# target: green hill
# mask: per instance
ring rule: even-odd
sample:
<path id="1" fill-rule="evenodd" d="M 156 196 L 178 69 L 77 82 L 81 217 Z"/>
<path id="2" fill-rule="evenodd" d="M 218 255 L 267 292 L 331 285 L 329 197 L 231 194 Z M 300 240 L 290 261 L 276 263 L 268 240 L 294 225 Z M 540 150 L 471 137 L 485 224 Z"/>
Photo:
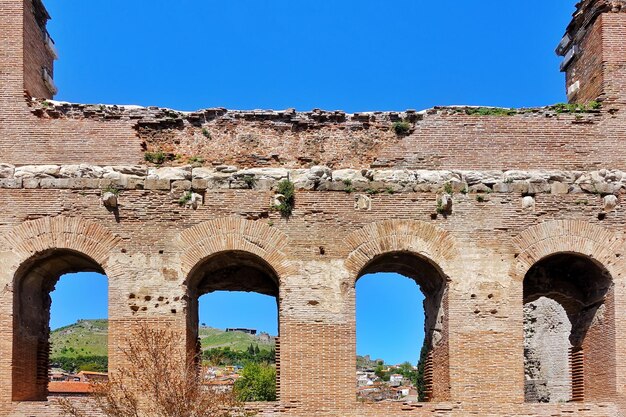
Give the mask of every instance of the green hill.
<path id="1" fill-rule="evenodd" d="M 74 358 L 80 356 L 107 356 L 108 324 L 108 320 L 79 320 L 77 323 L 57 329 L 51 332 L 50 340 L 51 342 L 51 357 L 65 357 Z"/>
<path id="2" fill-rule="evenodd" d="M 274 338 L 266 335 L 255 336 L 240 332 L 225 332 L 221 330 L 209 327 L 200 327 L 199 332 L 199 336 L 201 340 L 202 349 L 205 350 L 216 348 L 230 347 L 233 351 L 245 351 L 251 345 L 258 345 L 259 349 L 268 351 L 274 348 Z"/>
<path id="3" fill-rule="evenodd" d="M 107 356 L 108 320 L 80 320 L 76 323 L 51 332 L 51 358 L 61 357 L 68 358 L 74 358 L 82 356 Z M 202 326 L 199 330 L 202 349 L 206 350 L 214 348 L 228 347 L 236 351 L 245 351 L 251 345 L 258 345 L 260 350 L 271 350 L 274 346 L 274 338 L 267 335 L 259 335 L 255 336 L 240 332 L 227 332 L 214 328 Z"/>

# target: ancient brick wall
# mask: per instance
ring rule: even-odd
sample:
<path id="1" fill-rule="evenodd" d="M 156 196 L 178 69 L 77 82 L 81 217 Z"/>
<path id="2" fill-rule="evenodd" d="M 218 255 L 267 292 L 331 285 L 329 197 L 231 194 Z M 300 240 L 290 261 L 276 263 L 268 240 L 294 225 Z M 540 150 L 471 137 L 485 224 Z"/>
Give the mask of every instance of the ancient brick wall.
<path id="1" fill-rule="evenodd" d="M 194 297 L 209 285 L 213 273 L 235 267 L 241 273 L 220 284 L 259 289 L 266 278 L 278 287 L 280 342 L 280 401 L 249 406 L 266 416 L 543 416 L 564 415 L 616 417 L 625 411 L 626 363 L 625 213 L 622 202 L 626 191 L 626 109 L 621 98 L 625 93 L 623 37 L 626 21 L 620 1 L 597 1 L 601 11 L 580 43 L 585 51 L 571 66 L 592 82 L 580 97 L 585 99 L 608 98 L 600 105 L 577 110 L 561 106 L 532 109 L 437 108 L 419 112 L 345 114 L 341 112 L 243 112 L 214 109 L 185 113 L 165 109 L 66 104 L 49 101 L 38 71 L 52 59 L 32 11 L 37 2 L 0 0 L 0 336 L 0 415 L 50 417 L 59 413 L 54 401 L 47 401 L 36 371 L 48 360 L 41 346 L 46 337 L 46 294 L 60 274 L 77 270 L 102 270 L 109 279 L 110 367 L 124 365 L 119 351 L 132 327 L 142 323 L 181 332 L 181 348 L 195 346 Z M 359 403 L 356 399 L 355 365 L 356 361 L 355 282 L 366 271 L 397 271 L 444 292 L 433 320 L 433 399 L 427 403 Z M 610 285 L 593 306 L 586 305 L 591 325 L 582 330 L 585 366 L 583 402 L 541 404 L 525 402 L 524 335 L 524 286 L 530 269 L 555 254 L 599 265 Z M 279 182 L 287 179 L 295 185 L 295 208 L 287 219 L 273 207 Z M 112 187 L 120 192 L 105 205 L 102 198 Z M 144 161 L 160 153 L 164 159 L 157 164 Z"/>

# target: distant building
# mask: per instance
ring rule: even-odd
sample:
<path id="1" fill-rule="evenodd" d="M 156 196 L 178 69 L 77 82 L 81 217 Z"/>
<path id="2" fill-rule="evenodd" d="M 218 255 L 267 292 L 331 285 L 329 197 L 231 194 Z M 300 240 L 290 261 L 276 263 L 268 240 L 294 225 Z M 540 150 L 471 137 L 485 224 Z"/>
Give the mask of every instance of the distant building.
<path id="1" fill-rule="evenodd" d="M 403 375 L 399 374 L 393 374 L 390 376 L 389 385 L 393 387 L 398 387 L 402 385 L 404 379 Z"/>
<path id="2" fill-rule="evenodd" d="M 256 329 L 237 328 L 228 328 L 227 327 L 226 332 L 239 332 L 246 333 L 252 335 L 256 335 L 257 331 Z"/>
<path id="3" fill-rule="evenodd" d="M 106 373 L 99 372 L 81 371 L 75 376 L 79 378 L 79 381 L 84 383 L 95 382 L 104 382 L 108 381 L 108 374 Z"/>

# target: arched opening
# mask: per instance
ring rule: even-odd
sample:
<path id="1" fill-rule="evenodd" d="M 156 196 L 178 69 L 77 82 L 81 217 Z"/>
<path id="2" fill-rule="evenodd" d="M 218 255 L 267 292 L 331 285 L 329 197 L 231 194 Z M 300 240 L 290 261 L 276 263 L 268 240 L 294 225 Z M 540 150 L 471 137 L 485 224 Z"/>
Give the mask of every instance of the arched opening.
<path id="1" fill-rule="evenodd" d="M 276 400 L 279 391 L 280 361 L 280 340 L 278 332 L 278 323 L 279 279 L 273 268 L 259 256 L 243 251 L 224 251 L 208 257 L 194 267 L 188 278 L 188 352 L 205 365 L 211 368 L 209 374 L 216 378 L 210 382 L 231 390 L 237 380 L 237 395 L 245 401 Z M 265 327 L 256 328 L 257 321 L 248 319 L 235 323 L 230 316 L 237 316 L 233 311 L 239 305 L 240 309 L 247 309 L 261 317 L 274 313 L 276 320 L 263 320 Z M 264 383 L 263 395 L 257 396 L 243 393 L 243 381 L 254 383 Z M 275 376 L 270 382 L 266 381 L 268 373 Z M 259 375 L 251 375 L 252 369 Z M 203 309 L 199 308 L 201 297 Z M 222 324 L 224 328 L 213 328 Z M 275 334 L 270 334 L 273 328 Z M 254 324 L 253 328 L 247 324 Z M 256 381 L 249 381 L 256 377 Z"/>
<path id="2" fill-rule="evenodd" d="M 72 250 L 54 249 L 37 254 L 24 263 L 17 271 L 14 278 L 13 356 L 12 385 L 13 389 L 12 396 L 14 401 L 43 401 L 47 399 L 50 374 L 50 355 L 52 347 L 50 341 L 51 328 L 50 324 L 52 301 L 51 295 L 61 276 L 82 272 L 91 272 L 104 275 L 104 271 L 98 263 L 86 255 Z M 81 294 L 83 298 L 89 294 Z"/>
<path id="3" fill-rule="evenodd" d="M 614 307 L 612 278 L 604 267 L 589 257 L 573 253 L 557 253 L 544 258 L 531 267 L 524 278 L 524 340 L 525 398 L 527 402 L 551 403 L 602 399 L 610 395 L 615 384 Z"/>
<path id="4" fill-rule="evenodd" d="M 415 344 L 412 358 L 405 358 L 409 363 L 418 364 L 413 373 L 402 364 L 384 364 L 401 366 L 384 367 L 385 374 L 380 375 L 381 369 L 357 370 L 357 399 L 376 401 L 390 399 L 407 400 L 407 394 L 409 399 L 425 401 L 443 401 L 449 399 L 449 359 L 448 355 L 447 278 L 437 266 L 429 260 L 411 252 L 397 251 L 378 256 L 371 261 L 360 271 L 356 285 L 358 309 L 363 301 L 359 299 L 359 281 L 375 278 L 384 286 L 385 278 L 392 280 L 410 279 L 414 282 L 413 287 L 407 286 L 407 291 L 415 291 L 418 286 L 424 297 L 412 292 L 415 296 L 411 302 L 415 304 L 412 310 L 423 313 L 423 342 L 418 340 Z M 393 310 L 393 304 L 382 308 Z M 389 340 L 385 342 L 392 346 L 395 341 Z M 409 317 L 405 320 L 422 321 Z M 423 303 L 422 309 L 417 305 Z M 418 391 L 413 393 L 411 387 Z M 358 321 L 357 329 L 361 328 Z M 372 306 L 373 309 L 382 306 Z"/>

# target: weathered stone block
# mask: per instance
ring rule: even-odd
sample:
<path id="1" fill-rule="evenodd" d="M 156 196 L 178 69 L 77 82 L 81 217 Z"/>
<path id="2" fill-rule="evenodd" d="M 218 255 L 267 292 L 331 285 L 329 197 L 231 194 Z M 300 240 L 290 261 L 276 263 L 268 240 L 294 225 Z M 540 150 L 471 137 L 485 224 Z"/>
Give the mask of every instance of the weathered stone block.
<path id="1" fill-rule="evenodd" d="M 208 179 L 194 178 L 192 181 L 192 188 L 195 190 L 206 190 L 208 187 Z"/>
<path id="2" fill-rule="evenodd" d="M 556 182 L 551 184 L 551 194 L 568 194 L 570 189 L 570 185 L 558 182 Z"/>
<path id="3" fill-rule="evenodd" d="M 13 189 L 22 188 L 22 179 L 6 178 L 0 178 L 0 188 L 4 188 Z"/>
<path id="4" fill-rule="evenodd" d="M 192 182 L 188 180 L 176 180 L 171 183 L 171 189 L 173 192 L 190 190 L 192 187 Z"/>
<path id="5" fill-rule="evenodd" d="M 72 183 L 72 179 L 66 178 L 42 178 L 40 181 L 40 188 L 49 189 L 67 189 L 71 188 Z"/>
<path id="6" fill-rule="evenodd" d="M 0 164 L 0 179 L 12 178 L 14 174 L 15 170 L 15 166 L 10 164 L 9 164 L 4 163 Z"/>
<path id="7" fill-rule="evenodd" d="M 170 190 L 170 180 L 164 179 L 147 178 L 145 181 L 145 189 L 150 190 Z"/>

